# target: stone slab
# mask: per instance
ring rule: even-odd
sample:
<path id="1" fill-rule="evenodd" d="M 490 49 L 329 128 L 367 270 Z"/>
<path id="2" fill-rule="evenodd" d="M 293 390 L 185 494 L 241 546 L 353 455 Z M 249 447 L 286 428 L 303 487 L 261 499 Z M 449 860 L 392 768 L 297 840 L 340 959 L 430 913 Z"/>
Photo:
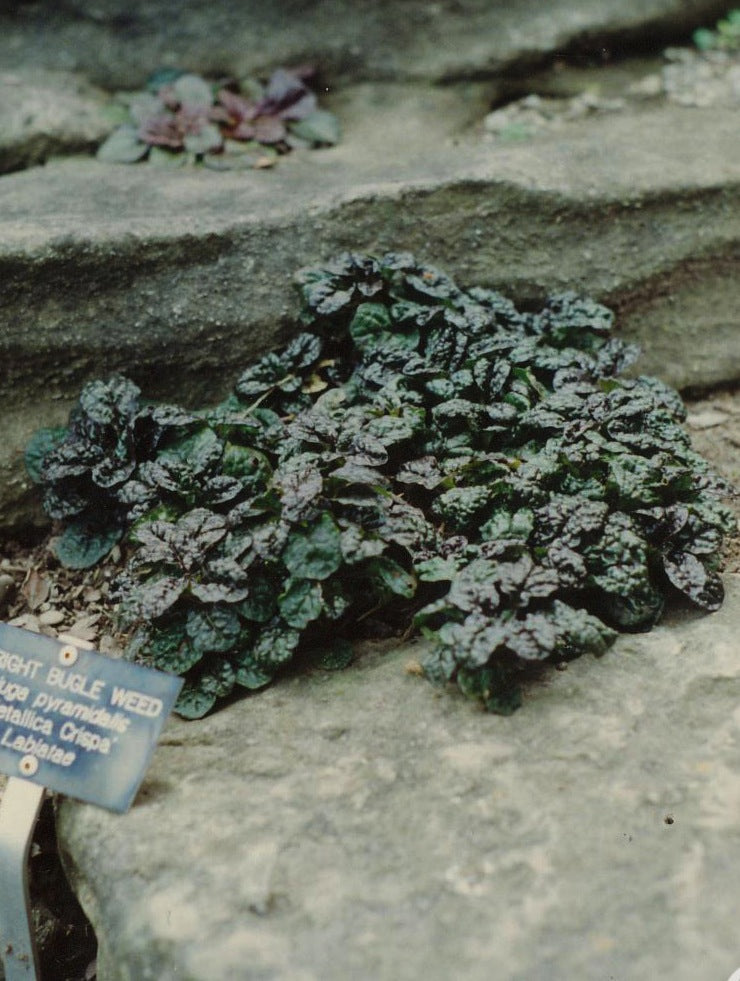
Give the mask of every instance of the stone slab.
<path id="1" fill-rule="evenodd" d="M 160 64 L 175 64 L 203 73 L 245 75 L 282 65 L 309 61 L 319 65 L 331 80 L 439 80 L 495 73 L 513 65 L 536 62 L 575 45 L 601 53 L 605 45 L 622 47 L 645 37 L 655 46 L 688 37 L 693 27 L 713 24 L 728 8 L 722 0 L 574 0 L 552 0 L 544 6 L 539 0 L 405 0 L 401 3 L 340 0 L 261 2 L 257 0 L 179 0 L 176 11 L 164 0 L 72 0 L 63 4 L 48 0 L 29 3 L 11 3 L 0 6 L 0 62 L 10 68 L 22 65 L 48 69 L 79 71 L 98 84 L 111 89 L 137 87 Z"/>
<path id="2" fill-rule="evenodd" d="M 111 129 L 103 110 L 107 96 L 89 84 L 84 78 L 68 72 L 53 72 L 21 67 L 12 72 L 0 72 L 0 173 L 16 170 L 44 162 L 53 155 L 94 150 Z"/>
<path id="3" fill-rule="evenodd" d="M 740 576 L 731 576 L 725 606 L 713 616 L 680 613 L 648 635 L 624 636 L 601 661 L 585 657 L 530 688 L 523 708 L 511 718 L 487 716 L 454 692 L 439 692 L 405 668 L 419 653 L 419 643 L 384 650 L 370 647 L 345 672 L 290 679 L 197 723 L 170 721 L 135 807 L 124 818 L 68 801 L 59 807 L 59 835 L 71 880 L 98 934 L 100 981 L 245 981 L 288 978 L 303 981 L 449 981 L 538 981 L 567 978 L 692 981 L 727 978 L 740 964 L 738 863 L 740 859 Z"/>
<path id="4" fill-rule="evenodd" d="M 77 157 L 0 179 L 0 269 L 4 294 L 0 311 L 0 384 L 5 400 L 0 463 L 0 527 L 7 530 L 42 521 L 22 469 L 22 448 L 35 427 L 61 423 L 84 381 L 119 370 L 134 376 L 149 396 L 202 405 L 222 397 L 249 358 L 288 336 L 298 307 L 292 272 L 346 250 L 408 249 L 446 269 L 463 283 L 493 285 L 520 301 L 538 303 L 549 292 L 573 288 L 615 306 L 624 335 L 641 341 L 646 352 L 640 367 L 682 388 L 704 388 L 740 379 L 740 136 L 732 109 L 693 110 L 661 105 L 584 121 L 518 145 L 486 142 L 481 131 L 487 87 L 472 83 L 452 88 L 368 85 L 349 88 L 333 104 L 345 127 L 345 141 L 334 149 L 291 154 L 271 172 L 156 171 L 148 166 L 107 165 Z"/>

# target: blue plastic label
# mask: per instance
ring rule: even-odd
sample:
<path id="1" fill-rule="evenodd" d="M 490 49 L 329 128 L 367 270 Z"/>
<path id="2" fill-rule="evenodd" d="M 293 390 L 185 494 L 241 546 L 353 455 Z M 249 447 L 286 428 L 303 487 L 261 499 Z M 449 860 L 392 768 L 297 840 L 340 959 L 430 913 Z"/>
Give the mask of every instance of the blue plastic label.
<path id="1" fill-rule="evenodd" d="M 183 682 L 180 678 L 122 660 L 115 659 L 0 622 L 0 772 L 26 779 L 63 794 L 121 813 L 129 809 L 148 766 L 162 728 L 171 711 Z"/>

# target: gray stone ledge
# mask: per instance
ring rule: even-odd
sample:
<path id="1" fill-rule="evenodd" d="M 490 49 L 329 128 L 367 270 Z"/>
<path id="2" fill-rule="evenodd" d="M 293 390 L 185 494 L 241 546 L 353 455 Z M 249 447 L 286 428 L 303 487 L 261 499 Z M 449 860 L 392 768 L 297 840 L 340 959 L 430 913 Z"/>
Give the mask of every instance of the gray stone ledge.
<path id="1" fill-rule="evenodd" d="M 270 173 L 160 172 L 141 166 L 107 166 L 88 159 L 72 159 L 0 178 L 0 272 L 3 282 L 0 334 L 6 439 L 0 447 L 0 527 L 5 529 L 40 520 L 20 465 L 23 445 L 36 427 L 61 421 L 84 381 L 118 370 L 131 374 L 151 397 L 203 404 L 219 399 L 251 356 L 287 337 L 298 305 L 291 277 L 296 268 L 325 260 L 342 250 L 408 249 L 445 268 L 463 283 L 493 285 L 520 301 L 537 302 L 550 292 L 571 288 L 601 298 L 617 309 L 623 334 L 644 344 L 643 371 L 657 373 L 679 387 L 703 388 L 740 379 L 740 334 L 737 315 L 740 282 L 740 139 L 732 110 L 689 110 L 667 106 L 587 121 L 519 146 L 486 144 L 471 124 L 483 97 L 475 86 L 459 91 L 381 86 L 348 91 L 339 107 L 346 124 L 345 142 L 336 149 L 293 154 Z M 352 110 L 367 104 L 373 92 L 374 122 Z"/>
<path id="2" fill-rule="evenodd" d="M 726 605 L 711 617 L 682 612 L 647 635 L 623 636 L 603 659 L 582 658 L 530 688 L 523 708 L 511 719 L 484 715 L 455 692 L 441 692 L 404 670 L 408 659 L 419 656 L 419 643 L 384 650 L 370 646 L 347 671 L 290 679 L 195 724 L 170 720 L 133 810 L 122 817 L 67 800 L 59 808 L 60 842 L 73 883 L 98 933 L 100 981 L 246 981 L 272 979 L 339 981 L 448 981 L 531 981 L 536 978 L 725 979 L 740 965 L 738 938 L 740 834 L 738 741 L 740 576 L 726 577 Z"/>
<path id="3" fill-rule="evenodd" d="M 46 161 L 49 157 L 64 153 L 92 152 L 110 131 L 110 123 L 105 118 L 103 107 L 107 99 L 105 94 L 89 85 L 83 78 L 67 72 L 52 72 L 24 67 L 12 72 L 0 72 L 0 89 L 2 96 L 0 103 L 0 173 L 16 170 Z"/>
<path id="4" fill-rule="evenodd" d="M 268 70 L 284 63 L 314 62 L 333 80 L 438 80 L 496 73 L 515 65 L 532 64 L 577 45 L 593 52 L 605 46 L 670 43 L 688 35 L 693 27 L 712 24 L 728 10 L 723 0 L 577 0 L 552 0 L 544 6 L 539 0 L 440 0 L 405 0 L 401 3 L 334 0 L 265 3 L 258 0 L 180 0 L 175 11 L 166 0 L 75 0 L 62 4 L 48 0 L 32 3 L 14 3 L 0 17 L 0 63 L 10 68 L 20 66 L 81 72 L 96 83 L 110 89 L 137 87 L 160 64 L 173 64 L 204 73 L 244 75 Z"/>

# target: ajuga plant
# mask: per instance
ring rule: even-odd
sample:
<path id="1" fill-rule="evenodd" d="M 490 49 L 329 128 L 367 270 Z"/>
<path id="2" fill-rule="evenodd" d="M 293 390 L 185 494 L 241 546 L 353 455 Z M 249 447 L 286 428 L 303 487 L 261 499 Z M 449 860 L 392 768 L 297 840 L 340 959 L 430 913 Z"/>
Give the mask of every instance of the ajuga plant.
<path id="1" fill-rule="evenodd" d="M 317 97 L 307 84 L 314 70 L 307 68 L 293 70 L 277 69 L 265 84 L 251 78 L 240 84 L 230 80 L 212 83 L 196 75 L 173 69 L 161 69 L 150 78 L 146 91 L 121 95 L 112 108 L 113 117 L 121 124 L 98 149 L 97 158 L 108 162 L 129 163 L 146 160 L 153 164 L 180 165 L 190 162 L 221 170 L 270 167 L 280 155 L 295 147 L 314 147 L 333 144 L 339 141 L 339 127 L 335 115 L 318 107 Z"/>
<path id="2" fill-rule="evenodd" d="M 715 30 L 700 28 L 693 33 L 693 42 L 700 51 L 715 51 L 740 52 L 740 9 L 733 9 L 722 19 L 717 22 Z"/>
<path id="3" fill-rule="evenodd" d="M 519 704 L 522 684 L 548 662 L 563 662 L 587 652 L 602 655 L 619 631 L 649 630 L 659 619 L 667 597 L 682 595 L 703 610 L 716 610 L 724 595 L 717 571 L 723 536 L 733 529 L 733 514 L 720 499 L 730 489 L 690 447 L 678 394 L 653 377 L 619 377 L 638 352 L 611 335 L 612 315 L 605 307 L 568 293 L 552 297 L 538 313 L 519 312 L 502 294 L 484 288 L 460 289 L 449 277 L 403 253 L 377 257 L 347 254 L 326 265 L 297 274 L 304 304 L 300 331 L 289 344 L 246 367 L 225 403 L 199 412 L 143 402 L 135 385 L 120 377 L 86 386 L 66 430 L 41 432 L 28 450 L 29 466 L 44 489 L 47 512 L 64 523 L 57 554 L 67 564 L 89 565 L 124 535 L 130 557 L 118 585 L 121 621 L 132 631 L 130 655 L 187 678 L 178 707 L 184 716 L 199 717 L 235 688 L 260 689 L 290 662 L 343 666 L 351 657 L 350 641 L 373 617 L 400 632 L 414 628 L 430 639 L 425 673 L 439 683 L 453 682 L 493 711 L 510 712 Z"/>

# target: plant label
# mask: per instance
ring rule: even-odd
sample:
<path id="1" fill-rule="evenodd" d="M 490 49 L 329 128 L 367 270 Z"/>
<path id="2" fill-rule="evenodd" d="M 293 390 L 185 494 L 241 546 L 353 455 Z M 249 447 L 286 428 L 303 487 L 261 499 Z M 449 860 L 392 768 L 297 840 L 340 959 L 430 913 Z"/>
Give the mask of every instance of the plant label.
<path id="1" fill-rule="evenodd" d="M 0 773 L 22 778 L 65 795 L 121 813 L 129 809 L 148 766 L 158 738 L 183 683 L 179 677 L 113 658 L 0 622 Z"/>

